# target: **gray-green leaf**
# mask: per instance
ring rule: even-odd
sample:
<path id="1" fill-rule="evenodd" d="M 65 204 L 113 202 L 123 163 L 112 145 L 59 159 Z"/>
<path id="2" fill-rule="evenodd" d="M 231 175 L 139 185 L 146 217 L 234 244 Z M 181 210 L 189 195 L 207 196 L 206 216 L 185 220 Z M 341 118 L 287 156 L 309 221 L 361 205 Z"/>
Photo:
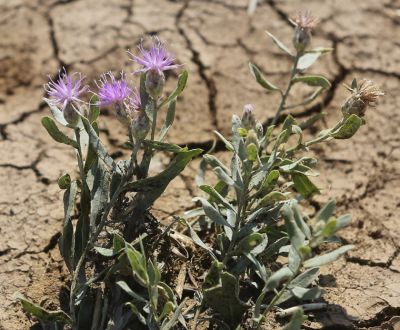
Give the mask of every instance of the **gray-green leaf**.
<path id="1" fill-rule="evenodd" d="M 279 90 L 279 88 L 275 86 L 275 85 L 268 81 L 264 78 L 261 72 L 255 64 L 251 63 L 249 63 L 250 72 L 259 84 L 265 89 L 271 91 L 275 91 Z"/>
<path id="2" fill-rule="evenodd" d="M 321 54 L 322 53 L 316 52 L 318 53 L 307 53 L 300 57 L 297 64 L 297 69 L 300 71 L 302 71 L 308 68 L 314 64 Z"/>
<path id="3" fill-rule="evenodd" d="M 78 144 L 73 140 L 68 137 L 63 133 L 59 130 L 53 119 L 52 119 L 48 117 L 43 117 L 41 121 L 42 124 L 52 138 L 57 142 L 73 146 L 74 148 L 78 148 Z"/>
<path id="4" fill-rule="evenodd" d="M 301 82 L 305 83 L 310 86 L 317 86 L 327 89 L 325 88 L 329 88 L 331 85 L 329 81 L 324 77 L 320 75 L 308 75 L 304 76 L 297 76 L 291 80 L 295 83 L 297 82 Z"/>
<path id="5" fill-rule="evenodd" d="M 273 42 L 283 51 L 287 54 L 293 57 L 294 56 L 292 52 L 277 38 L 269 32 L 267 31 L 266 30 L 267 35 L 272 38 Z"/>
<path id="6" fill-rule="evenodd" d="M 318 267 L 332 262 L 339 258 L 341 255 L 354 248 L 354 245 L 345 245 L 335 250 L 320 256 L 317 256 L 308 260 L 304 262 L 304 266 L 305 268 Z"/>
<path id="7" fill-rule="evenodd" d="M 332 136 L 336 139 L 348 139 L 352 137 L 358 130 L 361 127 L 362 123 L 362 119 L 356 115 L 352 114 L 347 118 L 345 122 L 339 129 L 339 130 L 335 132 Z"/>

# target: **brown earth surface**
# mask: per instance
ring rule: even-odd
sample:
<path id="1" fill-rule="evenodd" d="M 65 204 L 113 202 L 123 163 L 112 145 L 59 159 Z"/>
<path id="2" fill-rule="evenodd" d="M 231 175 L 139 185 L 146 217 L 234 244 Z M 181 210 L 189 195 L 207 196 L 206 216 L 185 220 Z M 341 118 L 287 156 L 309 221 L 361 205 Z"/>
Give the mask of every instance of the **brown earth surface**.
<path id="1" fill-rule="evenodd" d="M 105 70 L 133 70 L 125 52 L 127 48 L 133 49 L 143 35 L 155 33 L 165 40 L 190 73 L 188 87 L 180 101 L 175 126 L 170 132 L 170 142 L 206 147 L 210 145 L 214 128 L 228 134 L 232 113 L 241 113 L 243 104 L 253 103 L 258 116 L 265 121 L 272 116 L 278 100 L 276 95 L 266 95 L 248 74 L 248 60 L 257 63 L 274 83 L 280 85 L 282 74 L 288 71 L 289 64 L 263 32 L 269 30 L 290 45 L 292 29 L 287 19 L 303 8 L 310 8 L 321 20 L 312 45 L 334 47 L 333 53 L 323 57 L 311 71 L 324 74 L 332 81 L 332 89 L 311 107 L 296 112 L 296 117 L 301 118 L 325 108 L 328 124 L 334 122 L 340 114 L 338 109 L 346 94 L 342 83 L 351 81 L 353 77 L 374 79 L 386 93 L 379 107 L 368 112 L 367 123 L 351 141 L 333 142 L 314 149 L 320 158 L 318 183 L 324 193 L 315 199 L 320 204 L 330 198 L 338 200 L 339 211 L 353 213 L 353 223 L 341 234 L 344 240 L 357 246 L 345 258 L 323 269 L 319 281 L 326 291 L 328 310 L 306 324 L 306 329 L 328 328 L 333 329 L 400 329 L 400 114 L 400 45 L 399 40 L 400 4 L 398 0 L 260 1 L 255 14 L 249 18 L 246 12 L 248 0 L 194 0 L 190 1 L 142 0 L 2 0 L 0 8 L 0 183 L 0 329 L 28 329 L 32 324 L 11 297 L 17 290 L 46 307 L 56 307 L 64 279 L 63 264 L 56 245 L 62 224 L 62 194 L 55 181 L 64 172 L 74 172 L 74 156 L 70 150 L 54 143 L 41 126 L 40 119 L 49 112 L 42 101 L 44 84 L 47 74 L 56 74 L 59 67 L 64 66 L 70 70 L 79 70 L 92 79 Z M 198 163 L 196 159 L 184 173 L 173 182 L 163 198 L 155 206 L 155 215 L 162 220 L 191 207 L 193 196 L 198 193 L 192 177 Z M 123 141 L 123 131 L 111 116 L 100 120 L 102 133 L 111 148 L 117 148 Z"/>

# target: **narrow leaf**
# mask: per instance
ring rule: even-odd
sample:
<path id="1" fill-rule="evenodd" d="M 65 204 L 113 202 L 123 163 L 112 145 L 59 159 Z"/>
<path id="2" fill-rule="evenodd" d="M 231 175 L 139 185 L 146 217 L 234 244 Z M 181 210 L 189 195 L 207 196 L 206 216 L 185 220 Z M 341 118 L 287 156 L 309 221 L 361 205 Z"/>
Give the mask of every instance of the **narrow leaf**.
<path id="1" fill-rule="evenodd" d="M 173 100 L 169 103 L 168 108 L 168 109 L 165 121 L 162 128 L 161 129 L 158 140 L 162 142 L 169 129 L 172 125 L 174 121 L 175 116 L 176 100 Z"/>
<path id="2" fill-rule="evenodd" d="M 333 136 L 336 139 L 348 139 L 352 137 L 358 130 L 361 127 L 362 123 L 362 119 L 356 115 L 352 114 L 347 118 L 345 122 L 339 129 L 339 130 L 334 133 Z"/>
<path id="3" fill-rule="evenodd" d="M 19 300 L 22 305 L 23 309 L 28 313 L 36 317 L 41 321 L 46 322 L 60 322 L 66 324 L 71 324 L 71 320 L 69 316 L 64 312 L 60 310 L 58 311 L 48 311 L 32 302 L 24 297 L 21 293 L 17 292 L 14 296 L 14 299 Z"/>
<path id="4" fill-rule="evenodd" d="M 59 130 L 53 119 L 52 119 L 48 117 L 43 117 L 41 121 L 42 124 L 52 138 L 56 141 L 64 144 L 73 146 L 74 148 L 78 148 L 76 141 L 72 140 Z"/>
<path id="5" fill-rule="evenodd" d="M 293 83 L 301 82 L 305 83 L 310 86 L 317 86 L 327 89 L 325 88 L 329 88 L 331 85 L 329 81 L 324 77 L 320 75 L 308 75 L 304 76 L 297 76 L 294 78 L 292 80 Z"/>
<path id="6" fill-rule="evenodd" d="M 303 197 L 307 199 L 314 195 L 314 194 L 319 193 L 319 189 L 315 186 L 307 176 L 303 174 L 295 172 L 292 172 L 291 174 L 294 184 L 294 186 L 298 193 L 300 193 Z"/>
<path id="7" fill-rule="evenodd" d="M 176 88 L 161 105 L 162 106 L 167 103 L 171 102 L 171 101 L 176 99 L 183 91 L 185 89 L 188 77 L 188 73 L 185 69 L 179 76 L 178 79 L 178 83 Z"/>
<path id="8" fill-rule="evenodd" d="M 208 201 L 203 198 L 198 197 L 193 200 L 195 201 L 200 201 L 203 207 L 205 213 L 208 218 L 214 222 L 219 225 L 226 226 L 230 228 L 233 228 L 227 221 L 220 213 L 220 212 L 215 209 Z"/>
<path id="9" fill-rule="evenodd" d="M 266 30 L 267 35 L 272 38 L 273 42 L 283 51 L 287 54 L 293 57 L 294 56 L 292 52 L 278 39 L 273 35 L 267 31 Z"/>
<path id="10" fill-rule="evenodd" d="M 250 72 L 259 84 L 265 89 L 269 91 L 276 91 L 280 89 L 273 84 L 266 80 L 263 76 L 261 72 L 255 64 L 251 63 L 249 63 Z"/>
<path id="11" fill-rule="evenodd" d="M 212 197 L 219 203 L 231 210 L 236 214 L 236 210 L 235 209 L 231 204 L 212 187 L 207 185 L 201 185 L 199 188 L 208 194 Z"/>
<path id="12" fill-rule="evenodd" d="M 49 99 L 44 98 L 44 100 L 47 104 L 49 107 L 53 117 L 57 122 L 63 126 L 68 127 L 69 124 L 68 123 L 65 119 L 62 111 L 52 104 Z"/>
<path id="13" fill-rule="evenodd" d="M 307 53 L 305 54 L 299 58 L 297 65 L 297 69 L 300 71 L 302 71 L 308 68 L 314 64 L 316 60 L 320 57 L 321 53 Z"/>
<path id="14" fill-rule="evenodd" d="M 317 256 L 308 260 L 304 262 L 304 267 L 306 268 L 319 267 L 321 266 L 332 262 L 339 258 L 341 255 L 354 248 L 354 245 L 345 245 L 335 250 L 320 256 Z"/>
<path id="15" fill-rule="evenodd" d="M 97 154 L 100 159 L 102 159 L 107 166 L 117 172 L 121 171 L 117 168 L 116 164 L 106 150 L 104 146 L 97 135 L 97 133 L 87 119 L 83 117 L 81 117 L 83 125 L 84 125 L 85 129 L 89 136 L 89 142 Z"/>

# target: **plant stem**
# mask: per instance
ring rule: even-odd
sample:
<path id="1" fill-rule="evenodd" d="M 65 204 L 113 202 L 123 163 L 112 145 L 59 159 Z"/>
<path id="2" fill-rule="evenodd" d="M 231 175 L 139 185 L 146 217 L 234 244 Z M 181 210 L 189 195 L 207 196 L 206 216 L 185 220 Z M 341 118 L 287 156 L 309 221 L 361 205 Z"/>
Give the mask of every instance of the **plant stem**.
<path id="1" fill-rule="evenodd" d="M 151 131 L 151 140 L 154 141 L 155 132 L 156 128 L 157 119 L 158 109 L 157 100 L 152 98 L 154 107 L 153 112 L 152 126 Z"/>
<path id="2" fill-rule="evenodd" d="M 245 214 L 248 204 L 248 187 L 250 180 L 251 179 L 246 176 L 244 178 L 244 186 L 241 198 L 240 197 L 240 201 L 238 197 L 238 210 L 235 224 L 232 235 L 232 238 L 229 245 L 227 250 L 223 259 L 223 263 L 225 267 L 226 266 L 232 251 L 235 245 L 237 237 L 238 234 L 240 229 L 240 225 L 242 221 L 243 215 Z"/>
<path id="3" fill-rule="evenodd" d="M 321 142 L 327 139 L 332 136 L 332 133 L 338 129 L 344 122 L 345 121 L 344 118 L 338 122 L 334 127 L 330 129 L 324 134 L 316 138 L 306 142 L 304 144 L 300 144 L 291 148 L 290 147 L 287 151 L 288 153 L 296 151 L 302 147 L 308 147 L 319 142 Z"/>
<path id="4" fill-rule="evenodd" d="M 263 314 L 264 314 L 264 317 L 271 311 L 275 304 L 285 291 L 290 283 L 290 281 L 288 281 L 282 288 L 276 296 L 275 296 L 267 307 Z"/>
<path id="5" fill-rule="evenodd" d="M 77 157 L 80 175 L 82 182 L 82 186 L 86 181 L 86 175 L 84 170 L 83 157 L 80 140 L 80 127 L 79 129 L 78 127 L 74 129 L 75 133 L 76 141 L 78 146 L 77 151 Z"/>
<path id="6" fill-rule="evenodd" d="M 290 78 L 288 85 L 284 93 L 282 93 L 282 97 L 277 111 L 271 123 L 271 125 L 275 125 L 278 119 L 280 114 L 285 108 L 287 98 L 293 85 L 293 79 L 297 72 L 297 65 L 300 57 L 300 53 L 297 53 L 294 59 L 294 63 L 291 71 Z"/>
<path id="7" fill-rule="evenodd" d="M 132 153 L 127 173 L 123 176 L 119 184 L 110 201 L 106 207 L 102 216 L 99 224 L 95 232 L 93 233 L 85 247 L 75 269 L 72 273 L 72 280 L 70 292 L 70 300 L 69 304 L 72 321 L 72 325 L 73 329 L 76 328 L 75 305 L 75 293 L 79 274 L 84 264 L 87 255 L 99 236 L 105 225 L 109 214 L 118 199 L 120 194 L 122 191 L 125 184 L 133 174 L 134 160 L 135 155 L 136 154 Z"/>
<path id="8" fill-rule="evenodd" d="M 82 189 L 84 189 L 83 187 L 86 183 L 86 179 L 83 162 L 83 157 L 80 140 L 80 128 L 76 127 L 74 130 L 76 140 L 78 148 L 77 149 L 77 158 L 79 170 L 80 177 L 82 182 Z M 73 291 L 71 285 L 70 298 L 70 312 L 73 326 L 76 323 L 75 311 L 74 296 Z M 76 279 L 79 275 L 79 269 L 74 269 L 76 270 L 72 270 L 72 277 Z"/>

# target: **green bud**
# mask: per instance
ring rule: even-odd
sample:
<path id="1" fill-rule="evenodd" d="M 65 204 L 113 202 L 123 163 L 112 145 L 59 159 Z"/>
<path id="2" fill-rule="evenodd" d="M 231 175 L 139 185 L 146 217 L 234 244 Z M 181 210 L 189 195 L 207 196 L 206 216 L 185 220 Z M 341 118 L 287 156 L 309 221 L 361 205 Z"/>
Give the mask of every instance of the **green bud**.
<path id="1" fill-rule="evenodd" d="M 76 127 L 80 118 L 80 115 L 78 111 L 75 107 L 75 105 L 71 102 L 69 102 L 63 111 L 63 115 L 68 124 L 72 127 Z"/>
<path id="2" fill-rule="evenodd" d="M 154 70 L 151 70 L 147 72 L 146 76 L 145 85 L 147 93 L 154 99 L 156 99 L 160 97 L 163 91 L 163 89 L 165 85 L 165 77 L 163 73 L 158 72 Z"/>
<path id="3" fill-rule="evenodd" d="M 263 129 L 263 125 L 259 122 L 258 121 L 255 128 L 257 135 L 258 139 L 262 139 L 262 138 L 264 134 Z"/>
<path id="4" fill-rule="evenodd" d="M 127 111 L 127 107 L 124 103 L 120 102 L 116 102 L 118 103 L 115 103 L 114 107 L 117 119 L 121 122 L 124 126 L 129 127 L 131 123 L 131 119 Z"/>
<path id="5" fill-rule="evenodd" d="M 257 136 L 256 132 L 252 129 L 250 129 L 247 133 L 247 135 L 245 143 L 246 146 L 250 144 L 255 144 L 257 147 L 257 149 L 259 145 Z"/>
<path id="6" fill-rule="evenodd" d="M 136 111 L 133 119 L 131 123 L 131 133 L 133 138 L 137 141 L 141 141 L 145 139 L 149 131 L 150 127 L 150 123 L 148 118 L 144 112 L 145 111 Z"/>
<path id="7" fill-rule="evenodd" d="M 310 29 L 297 26 L 294 33 L 293 40 L 293 44 L 298 53 L 303 53 L 308 46 L 309 46 L 311 39 L 311 34 Z"/>

